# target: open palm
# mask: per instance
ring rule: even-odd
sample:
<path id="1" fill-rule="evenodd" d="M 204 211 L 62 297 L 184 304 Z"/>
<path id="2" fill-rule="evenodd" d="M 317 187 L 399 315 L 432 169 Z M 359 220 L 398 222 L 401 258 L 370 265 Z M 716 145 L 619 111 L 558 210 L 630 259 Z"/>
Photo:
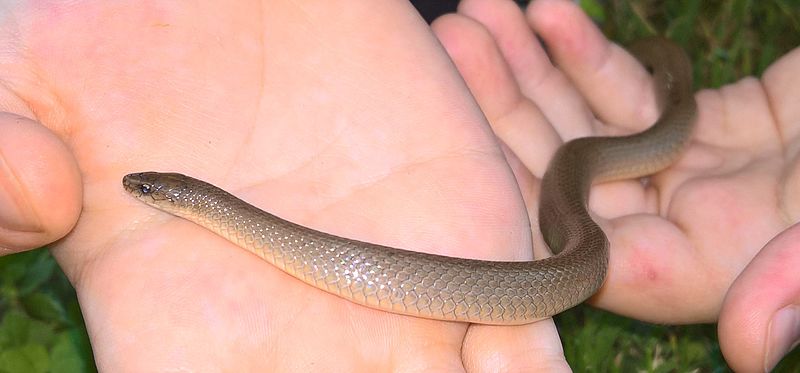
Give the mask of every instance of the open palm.
<path id="1" fill-rule="evenodd" d="M 800 50 L 796 49 L 771 66 L 760 80 L 751 77 L 717 90 L 702 90 L 696 94 L 699 111 L 692 146 L 677 164 L 643 183 L 637 180 L 604 184 L 592 189 L 591 206 L 611 242 L 611 260 L 607 282 L 594 300 L 597 306 L 644 320 L 666 323 L 720 322 L 720 340 L 725 354 L 736 371 L 761 370 L 782 353 L 768 338 L 770 334 L 790 347 L 798 336 L 800 277 L 795 269 L 800 263 L 800 227 L 792 225 L 800 219 L 800 169 L 796 158 L 800 147 L 800 112 L 797 108 L 800 64 Z M 499 137 L 509 146 L 509 154 L 531 215 L 536 216 L 537 186 L 549 157 L 563 141 L 582 136 L 622 134 L 639 131 L 654 122 L 658 114 L 647 73 L 623 49 L 607 41 L 587 17 L 571 2 L 548 0 L 534 1 L 525 14 L 511 1 L 464 0 L 458 14 L 441 18 L 433 25 Z M 546 54 L 536 35 L 549 46 Z"/>
<path id="2" fill-rule="evenodd" d="M 21 192 L 9 198 L 29 209 L 19 224 L 39 225 L 4 237 L 3 246 L 12 251 L 36 247 L 65 235 L 52 250 L 77 290 L 99 368 L 110 370 L 142 370 L 220 368 L 237 371 L 304 370 L 325 366 L 326 370 L 458 369 L 481 360 L 462 347 L 468 326 L 393 315 L 356 306 L 303 284 L 201 228 L 142 205 L 125 194 L 119 182 L 125 173 L 148 170 L 183 172 L 212 182 L 282 217 L 339 235 L 418 250 L 465 257 L 530 259 L 531 234 L 520 192 L 488 125 L 436 40 L 407 3 L 351 2 L 342 11 L 325 2 L 257 2 L 180 4 L 159 1 L 120 3 L 85 1 L 40 6 L 20 5 L 4 20 L 2 36 L 6 110 L 22 116 L 5 115 L 2 127 L 7 164 Z M 540 339 L 558 355 L 558 340 L 550 323 L 520 330 L 543 329 L 547 336 Z"/>

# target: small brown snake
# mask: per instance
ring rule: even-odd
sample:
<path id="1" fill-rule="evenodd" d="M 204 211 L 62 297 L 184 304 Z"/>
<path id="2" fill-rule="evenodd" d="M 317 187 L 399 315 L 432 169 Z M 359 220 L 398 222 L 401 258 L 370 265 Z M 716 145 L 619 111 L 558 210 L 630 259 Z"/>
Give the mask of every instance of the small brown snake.
<path id="1" fill-rule="evenodd" d="M 629 50 L 651 71 L 663 113 L 656 123 L 646 131 L 629 136 L 580 138 L 564 144 L 554 156 L 543 178 L 539 216 L 541 233 L 555 256 L 542 260 L 523 262 L 499 262 L 463 259 L 409 251 L 340 237 L 295 224 L 261 210 L 208 183 L 181 174 L 149 172 L 130 174 L 123 178 L 123 185 L 128 192 L 145 203 L 203 226 L 269 262 L 289 274 L 313 286 L 359 304 L 385 311 L 427 318 L 488 324 L 524 324 L 554 315 L 583 301 L 595 293 L 604 281 L 609 257 L 609 241 L 586 209 L 591 183 L 646 176 L 668 167 L 679 157 L 689 141 L 696 115 L 696 104 L 693 96 L 690 62 L 681 48 L 664 39 L 654 38 L 637 43 Z"/>

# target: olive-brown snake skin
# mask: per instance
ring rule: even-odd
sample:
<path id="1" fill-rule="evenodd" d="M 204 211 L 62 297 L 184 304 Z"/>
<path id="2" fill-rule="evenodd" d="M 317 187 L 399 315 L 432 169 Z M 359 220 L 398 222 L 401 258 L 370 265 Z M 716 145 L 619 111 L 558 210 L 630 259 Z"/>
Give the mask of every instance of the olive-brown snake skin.
<path id="1" fill-rule="evenodd" d="M 650 175 L 672 164 L 688 144 L 696 112 L 692 89 L 690 64 L 682 48 L 660 37 L 639 42 L 629 50 L 652 72 L 663 114 L 653 126 L 644 132 L 630 136 L 580 138 L 564 144 L 556 153 L 543 177 L 539 218 L 542 234 L 555 256 L 542 260 L 522 262 L 498 262 L 455 258 L 398 249 L 339 237 L 289 222 L 259 209 L 210 184 L 179 174 L 150 172 L 130 174 L 123 178 L 125 190 L 148 204 L 201 225 L 260 257 L 300 280 L 356 303 L 380 310 L 426 318 L 489 324 L 524 324 L 554 315 L 583 301 L 595 293 L 604 281 L 609 258 L 608 239 L 586 210 L 591 183 Z"/>

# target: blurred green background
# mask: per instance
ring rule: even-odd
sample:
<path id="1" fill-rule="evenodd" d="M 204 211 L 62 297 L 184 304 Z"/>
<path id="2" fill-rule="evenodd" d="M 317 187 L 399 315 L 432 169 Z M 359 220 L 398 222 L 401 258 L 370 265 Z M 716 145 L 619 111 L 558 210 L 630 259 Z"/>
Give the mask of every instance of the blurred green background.
<path id="1" fill-rule="evenodd" d="M 715 1 L 684 0 L 672 1 L 589 0 L 579 2 L 610 38 L 624 43 L 646 35 L 665 34 L 685 47 L 694 61 L 696 87 L 718 87 L 748 75 L 760 75 L 770 63 L 800 43 L 800 0 L 753 1 L 749 0 Z M 0 372 L 95 372 L 90 346 L 74 291 L 46 249 L 32 251 L 0 258 Z M 714 325 L 685 326 L 677 327 L 647 324 L 583 306 L 557 316 L 556 321 L 562 336 L 566 357 L 575 371 L 619 372 L 729 372 L 720 352 Z M 800 352 L 796 351 L 782 361 L 776 372 L 800 372 Z"/>

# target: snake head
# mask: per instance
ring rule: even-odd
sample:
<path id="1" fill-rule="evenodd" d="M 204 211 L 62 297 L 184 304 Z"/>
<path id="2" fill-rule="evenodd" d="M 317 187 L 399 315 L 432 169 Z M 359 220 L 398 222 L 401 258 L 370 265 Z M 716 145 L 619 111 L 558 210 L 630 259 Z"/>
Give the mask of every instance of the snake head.
<path id="1" fill-rule="evenodd" d="M 129 174 L 123 177 L 122 183 L 126 191 L 134 197 L 147 204 L 167 211 L 174 212 L 180 210 L 191 190 L 187 182 L 187 177 L 181 174 L 173 173 L 144 172 Z"/>

